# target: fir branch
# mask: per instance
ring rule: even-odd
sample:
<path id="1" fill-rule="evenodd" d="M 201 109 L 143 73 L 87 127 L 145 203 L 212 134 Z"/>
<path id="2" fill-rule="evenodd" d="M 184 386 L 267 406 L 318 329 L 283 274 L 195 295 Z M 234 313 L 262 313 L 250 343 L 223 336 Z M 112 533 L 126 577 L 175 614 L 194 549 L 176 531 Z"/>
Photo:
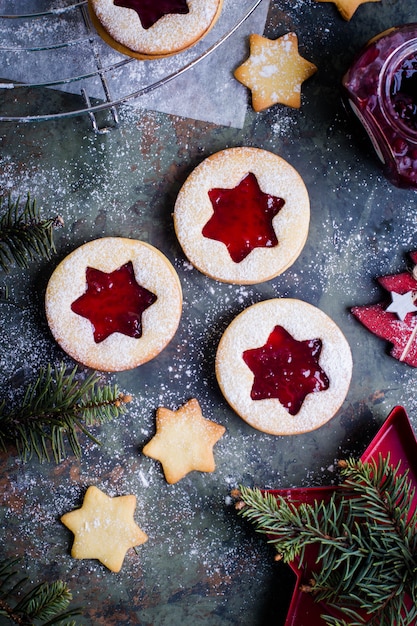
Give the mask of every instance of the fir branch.
<path id="1" fill-rule="evenodd" d="M 257 531 L 268 535 L 270 542 L 286 563 L 299 558 L 300 568 L 306 565 L 305 554 L 307 547 L 316 545 L 318 572 L 312 574 L 312 580 L 303 586 L 303 590 L 312 594 L 314 599 L 334 608 L 348 617 L 348 621 L 326 615 L 322 617 L 329 626 L 357 626 L 366 623 L 373 626 L 408 626 L 415 623 L 417 614 L 417 510 L 410 511 L 410 504 L 415 494 L 406 471 L 400 475 L 400 466 L 393 467 L 388 457 L 366 463 L 352 459 L 341 462 L 343 482 L 340 489 L 334 491 L 329 502 L 316 501 L 310 504 L 292 502 L 266 491 L 241 487 L 239 493 L 237 507 L 241 514 L 255 525 Z M 405 600 L 411 598 L 410 607 Z"/>
<path id="2" fill-rule="evenodd" d="M 15 569 L 18 559 L 7 559 L 0 562 L 0 616 L 7 618 L 9 623 L 21 626 L 76 626 L 76 622 L 72 618 L 82 613 L 78 608 L 68 609 L 72 599 L 72 595 L 66 584 L 60 580 L 49 583 L 43 582 L 27 590 L 26 579 L 17 578 L 18 574 Z"/>
<path id="3" fill-rule="evenodd" d="M 131 400 L 130 396 L 120 393 L 117 386 L 101 385 L 99 375 L 95 372 L 82 381 L 77 378 L 78 368 L 74 367 L 69 373 L 64 365 L 54 369 L 50 365 L 40 369 L 36 381 L 27 387 L 20 407 L 8 410 L 4 399 L 0 404 L 0 448 L 6 450 L 9 444 L 14 444 L 21 458 L 26 461 L 36 454 L 40 461 L 49 460 L 50 449 L 57 464 L 65 457 L 65 439 L 67 440 L 73 453 L 78 459 L 81 455 L 81 446 L 79 440 L 80 431 L 95 443 L 100 444 L 89 430 L 91 426 L 108 422 L 125 412 L 125 404 Z"/>
<path id="4" fill-rule="evenodd" d="M 42 220 L 34 199 L 33 202 L 28 194 L 26 202 L 22 208 L 20 204 L 20 198 L 14 201 L 8 196 L 6 211 L 3 213 L 4 198 L 0 198 L 0 212 L 4 214 L 0 215 L 0 268 L 7 273 L 13 263 L 24 269 L 29 267 L 30 262 L 37 256 L 48 260 L 55 251 L 53 236 L 53 229 L 63 225 L 63 219 L 58 216 L 51 219 Z"/>

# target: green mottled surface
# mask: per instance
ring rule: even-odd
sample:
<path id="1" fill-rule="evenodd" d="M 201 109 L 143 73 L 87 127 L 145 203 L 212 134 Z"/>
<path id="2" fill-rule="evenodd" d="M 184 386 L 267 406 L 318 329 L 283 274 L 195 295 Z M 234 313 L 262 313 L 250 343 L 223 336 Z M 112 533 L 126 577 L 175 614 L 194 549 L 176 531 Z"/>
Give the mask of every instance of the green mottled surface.
<path id="1" fill-rule="evenodd" d="M 318 66 L 319 72 L 303 86 L 302 107 L 298 111 L 279 106 L 257 115 L 249 107 L 242 131 L 128 107 L 120 109 L 121 126 L 104 135 L 93 134 L 87 116 L 32 124 L 0 123 L 0 190 L 24 197 L 29 190 L 47 216 L 61 214 L 66 226 L 56 233 L 57 254 L 51 262 L 35 262 L 29 272 L 15 270 L 4 278 L 15 306 L 0 304 L 0 397 L 11 402 L 42 364 L 64 361 L 71 365 L 49 334 L 43 311 L 43 294 L 48 279 L 58 261 L 83 242 L 108 234 L 144 239 L 162 250 L 176 267 L 184 290 L 184 312 L 177 335 L 162 355 L 138 369 L 107 377 L 135 397 L 124 417 L 97 430 L 101 449 L 86 441 L 82 461 L 70 457 L 60 465 L 31 463 L 22 466 L 12 452 L 0 455 L 0 557 L 20 555 L 31 580 L 60 577 L 69 583 L 78 604 L 85 606 L 83 624 L 97 625 L 190 626 L 263 626 L 283 623 L 292 582 L 288 568 L 274 562 L 270 548 L 237 516 L 229 499 L 230 490 L 239 483 L 277 488 L 337 482 L 334 460 L 344 454 L 361 454 L 393 406 L 402 404 L 417 427 L 416 371 L 389 356 L 386 343 L 366 331 L 348 312 L 349 306 L 377 301 L 381 295 L 373 278 L 405 269 L 407 251 L 417 248 L 415 192 L 397 189 L 385 180 L 369 142 L 346 115 L 340 99 L 340 80 L 355 54 L 370 37 L 391 26 L 417 19 L 417 9 L 407 0 L 386 0 L 362 5 L 349 23 L 343 21 L 332 3 L 286 0 L 272 3 L 265 34 L 273 39 L 292 29 L 298 34 L 301 54 Z M 273 151 L 289 161 L 304 178 L 311 200 L 311 230 L 306 245 L 297 262 L 276 280 L 251 287 L 224 285 L 201 275 L 186 262 L 175 237 L 171 216 L 176 194 L 187 176 L 201 160 L 219 149 L 246 144 Z M 218 389 L 214 373 L 215 350 L 224 329 L 237 313 L 256 301 L 277 296 L 299 297 L 323 309 L 342 328 L 352 348 L 354 367 L 350 391 L 339 413 L 322 429 L 300 436 L 275 438 L 252 429 L 228 408 Z M 71 533 L 58 521 L 61 514 L 80 505 L 86 487 L 93 483 L 110 495 L 137 494 L 136 522 L 149 536 L 149 542 L 128 553 L 121 574 L 112 574 L 95 561 L 75 561 L 70 557 Z M 154 433 L 155 411 L 159 404 L 175 409 L 191 397 L 198 397 L 205 416 L 225 425 L 227 432 L 215 447 L 216 472 L 210 474 L 192 473 L 175 485 L 167 486 L 159 464 L 139 452 Z M 42 92 L 42 98 L 63 98 L 51 92 Z"/>

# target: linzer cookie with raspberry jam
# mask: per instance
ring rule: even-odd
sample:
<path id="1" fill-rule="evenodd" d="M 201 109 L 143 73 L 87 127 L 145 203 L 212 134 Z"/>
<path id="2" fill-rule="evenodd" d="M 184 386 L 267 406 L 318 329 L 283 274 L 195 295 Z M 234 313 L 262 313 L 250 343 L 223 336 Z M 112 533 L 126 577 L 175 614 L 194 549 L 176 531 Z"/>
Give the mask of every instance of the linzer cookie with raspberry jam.
<path id="1" fill-rule="evenodd" d="M 283 298 L 268 300 L 252 305 L 237 316 L 228 327 L 221 338 L 216 355 L 216 376 L 223 395 L 238 415 L 254 428 L 273 435 L 286 435 L 299 434 L 317 429 L 333 417 L 343 402 L 349 389 L 352 371 L 352 357 L 348 343 L 339 327 L 321 310 L 303 301 Z"/>
<path id="2" fill-rule="evenodd" d="M 178 275 L 169 261 L 159 250 L 144 242 L 127 238 L 109 237 L 88 242 L 71 253 L 56 268 L 49 281 L 46 292 L 45 303 L 47 320 L 53 335 L 63 350 L 76 360 L 91 368 L 106 371 L 119 371 L 133 368 L 146 362 L 158 355 L 173 338 L 178 326 L 182 310 L 182 292 Z"/>
<path id="3" fill-rule="evenodd" d="M 89 8 L 91 17 L 98 34 L 110 45 L 123 54 L 137 58 L 147 60 L 168 56 L 178 53 L 192 46 L 202 39 L 215 24 L 221 12 L 223 0 L 89 0 Z"/>
<path id="4" fill-rule="evenodd" d="M 210 277 L 220 281 L 239 284 L 254 284 L 268 280 L 280 274 L 293 264 L 303 249 L 308 234 L 310 215 L 310 205 L 308 193 L 302 178 L 294 168 L 282 158 L 268 151 L 250 147 L 240 147 L 223 150 L 209 157 L 193 170 L 179 191 L 174 210 L 174 226 L 180 244 L 186 256 L 195 267 Z"/>

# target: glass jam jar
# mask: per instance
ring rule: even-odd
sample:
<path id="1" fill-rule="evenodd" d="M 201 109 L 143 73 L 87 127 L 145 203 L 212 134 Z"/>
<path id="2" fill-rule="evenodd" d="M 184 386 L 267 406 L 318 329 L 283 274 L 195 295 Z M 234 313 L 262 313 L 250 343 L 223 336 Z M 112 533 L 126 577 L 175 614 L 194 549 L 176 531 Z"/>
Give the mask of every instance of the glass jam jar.
<path id="1" fill-rule="evenodd" d="M 417 22 L 389 29 L 373 38 L 357 56 L 342 80 L 344 95 L 350 106 L 366 130 L 383 165 L 384 174 L 393 184 L 404 188 L 417 189 Z"/>

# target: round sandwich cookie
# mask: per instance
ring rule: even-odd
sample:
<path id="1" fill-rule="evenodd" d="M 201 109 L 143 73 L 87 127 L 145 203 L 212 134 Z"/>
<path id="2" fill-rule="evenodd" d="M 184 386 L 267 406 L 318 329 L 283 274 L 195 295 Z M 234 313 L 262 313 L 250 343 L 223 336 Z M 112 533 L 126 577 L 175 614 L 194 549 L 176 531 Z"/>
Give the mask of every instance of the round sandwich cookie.
<path id="1" fill-rule="evenodd" d="M 179 191 L 174 208 L 174 225 L 177 237 L 186 257 L 201 272 L 218 281 L 240 284 L 254 284 L 270 280 L 285 271 L 299 256 L 307 239 L 310 219 L 310 202 L 306 187 L 299 173 L 284 159 L 266 150 L 249 147 L 238 147 L 223 150 L 208 157 L 193 170 Z"/>
<path id="2" fill-rule="evenodd" d="M 70 253 L 55 269 L 48 283 L 45 298 L 46 317 L 52 334 L 62 349 L 77 361 L 91 368 L 103 371 L 120 371 L 134 368 L 156 357 L 172 339 L 178 327 L 182 311 L 182 289 L 177 273 L 169 261 L 159 250 L 145 242 L 121 237 L 106 237 L 88 242 Z"/>
<path id="3" fill-rule="evenodd" d="M 220 16 L 223 0 L 88 0 L 90 16 L 98 33 L 106 43 L 125 55 L 144 60 L 162 58 L 184 51 L 197 43 L 210 31 Z"/>
<path id="4" fill-rule="evenodd" d="M 338 326 L 321 310 L 301 300 L 285 298 L 278 298 L 260 302 L 248 307 L 233 320 L 224 333 L 219 343 L 216 356 L 216 377 L 224 397 L 239 416 L 254 428 L 273 435 L 289 435 L 309 432 L 323 425 L 335 415 L 347 395 L 352 373 L 352 358 L 349 344 Z"/>

